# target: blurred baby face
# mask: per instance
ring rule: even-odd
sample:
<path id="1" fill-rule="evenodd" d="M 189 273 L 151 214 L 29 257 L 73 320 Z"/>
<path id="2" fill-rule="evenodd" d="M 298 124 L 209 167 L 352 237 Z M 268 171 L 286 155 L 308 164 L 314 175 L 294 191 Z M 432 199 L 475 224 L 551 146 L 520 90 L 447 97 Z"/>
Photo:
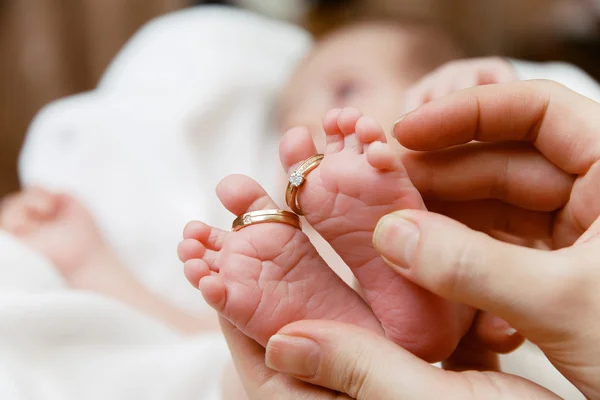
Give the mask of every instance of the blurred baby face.
<path id="1" fill-rule="evenodd" d="M 408 87 L 425 72 L 410 57 L 414 50 L 414 37 L 409 33 L 396 27 L 385 25 L 366 25 L 337 32 L 317 45 L 314 50 L 303 63 L 286 86 L 281 102 L 280 127 L 284 131 L 295 126 L 305 126 L 309 128 L 319 148 L 324 144 L 324 137 L 321 122 L 327 111 L 333 108 L 354 107 L 377 120 L 388 132 L 394 121 L 403 114 L 403 94 Z"/>

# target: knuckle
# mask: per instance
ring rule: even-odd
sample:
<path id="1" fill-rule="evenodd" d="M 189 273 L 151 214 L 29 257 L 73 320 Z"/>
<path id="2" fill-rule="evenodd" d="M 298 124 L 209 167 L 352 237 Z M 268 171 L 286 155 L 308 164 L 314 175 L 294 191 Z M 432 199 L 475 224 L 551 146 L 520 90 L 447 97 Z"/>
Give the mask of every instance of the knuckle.
<path id="1" fill-rule="evenodd" d="M 472 244 L 468 243 L 450 253 L 451 255 L 441 267 L 436 269 L 432 278 L 432 284 L 436 292 L 440 294 L 454 294 L 461 293 L 462 289 L 467 285 L 473 284 L 472 280 L 475 278 L 474 273 L 478 264 L 481 261 L 474 250 Z"/>
<path id="2" fill-rule="evenodd" d="M 367 382 L 372 370 L 372 365 L 367 357 L 354 357 L 350 360 L 346 360 L 342 364 L 339 372 L 338 381 L 342 383 L 342 390 L 352 398 L 369 398 L 363 396 L 368 390 L 368 386 Z"/>

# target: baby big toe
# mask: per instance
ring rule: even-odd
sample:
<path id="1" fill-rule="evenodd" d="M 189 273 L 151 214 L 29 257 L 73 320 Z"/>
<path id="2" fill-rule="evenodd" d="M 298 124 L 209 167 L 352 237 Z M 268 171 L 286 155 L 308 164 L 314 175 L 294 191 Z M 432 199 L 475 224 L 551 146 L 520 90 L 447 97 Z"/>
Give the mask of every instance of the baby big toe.
<path id="1" fill-rule="evenodd" d="M 286 132 L 282 140 L 281 139 L 279 150 L 281 163 L 285 171 L 291 172 L 300 163 L 306 159 L 316 154 L 317 152 L 313 139 L 307 128 L 301 127 L 294 128 Z"/>

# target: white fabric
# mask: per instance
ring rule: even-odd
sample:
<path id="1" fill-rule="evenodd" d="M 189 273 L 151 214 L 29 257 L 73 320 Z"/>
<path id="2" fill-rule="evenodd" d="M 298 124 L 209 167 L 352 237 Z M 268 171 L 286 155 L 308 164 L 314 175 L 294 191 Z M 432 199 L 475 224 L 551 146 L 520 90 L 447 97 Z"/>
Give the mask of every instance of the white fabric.
<path id="1" fill-rule="evenodd" d="M 61 280 L 43 258 L 39 257 L 6 234 L 0 232 L 0 357 L 0 398 L 8 400 L 19 399 L 29 400 L 80 399 L 92 400 L 171 399 L 219 399 L 221 373 L 228 359 L 228 349 L 219 334 L 184 338 L 149 318 L 125 307 L 120 303 L 87 292 L 65 291 Z"/>
<path id="2" fill-rule="evenodd" d="M 195 217 L 227 229 L 232 219 L 214 196 L 214 187 L 224 175 L 239 172 L 255 177 L 281 202 L 281 192 L 278 188 L 277 136 L 270 125 L 276 92 L 293 66 L 311 45 L 307 34 L 295 28 L 240 11 L 209 7 L 189 10 L 161 18 L 144 27 L 119 54 L 94 91 L 55 102 L 41 112 L 31 126 L 19 165 L 23 184 L 38 184 L 74 193 L 92 209 L 111 245 L 146 285 L 179 306 L 198 313 L 209 312 L 197 292 L 185 282 L 175 252 L 184 223 Z M 227 358 L 224 342 L 216 335 L 185 339 L 123 305 L 92 294 L 63 290 L 64 285 L 46 261 L 5 235 L 0 236 L 0 399 L 217 399 L 221 367 Z M 572 389 L 558 386 L 559 393 L 572 399 Z M 577 77 L 564 65 L 562 76 Z"/>
<path id="3" fill-rule="evenodd" d="M 195 217 L 227 229 L 233 219 L 219 203 L 213 190 L 220 179 L 233 172 L 251 175 L 272 191 L 281 169 L 276 158 L 278 139 L 271 125 L 273 104 L 279 87 L 311 43 L 308 35 L 297 28 L 233 9 L 204 7 L 168 15 L 146 25 L 124 48 L 106 72 L 96 90 L 55 102 L 44 109 L 32 123 L 20 161 L 21 181 L 27 185 L 36 183 L 72 192 L 91 208 L 111 245 L 147 286 L 179 306 L 200 314 L 210 312 L 198 292 L 186 282 L 175 253 L 184 223 Z M 64 284 L 47 262 L 4 234 L 0 236 L 0 399 L 218 399 L 222 366 L 230 358 L 221 335 L 184 338 L 122 304 L 88 293 L 64 290 Z"/>
<path id="4" fill-rule="evenodd" d="M 175 252 L 184 224 L 194 218 L 225 228 L 230 227 L 232 216 L 219 204 L 214 188 L 222 178 L 232 173 L 244 173 L 258 180 L 275 196 L 280 193 L 273 188 L 281 169 L 277 159 L 278 138 L 271 125 L 275 96 L 282 83 L 311 42 L 307 34 L 293 27 L 229 8 L 200 7 L 161 18 L 149 24 L 131 40 L 108 69 L 97 90 L 53 103 L 41 112 L 31 126 L 20 162 L 21 180 L 26 185 L 37 183 L 72 192 L 93 210 L 111 244 L 147 285 L 183 307 L 203 306 L 196 292 L 184 279 Z"/>
<path id="5" fill-rule="evenodd" d="M 515 60 L 511 61 L 516 70 L 518 75 L 521 80 L 539 79 L 544 79 L 556 81 L 585 96 L 600 103 L 600 85 L 592 78 L 579 68 L 567 63 L 559 62 L 555 62 L 542 64 Z"/>

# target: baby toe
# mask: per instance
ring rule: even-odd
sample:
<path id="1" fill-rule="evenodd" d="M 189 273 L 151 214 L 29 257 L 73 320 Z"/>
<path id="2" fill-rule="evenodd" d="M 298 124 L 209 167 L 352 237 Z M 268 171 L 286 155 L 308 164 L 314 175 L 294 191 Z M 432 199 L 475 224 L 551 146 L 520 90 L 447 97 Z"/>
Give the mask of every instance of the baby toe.
<path id="1" fill-rule="evenodd" d="M 362 113 L 358 109 L 352 108 L 345 108 L 339 114 L 337 123 L 340 131 L 345 135 L 350 135 L 355 132 L 357 121 L 362 117 Z"/>
<path id="2" fill-rule="evenodd" d="M 183 263 L 191 259 L 199 259 L 203 257 L 207 249 L 198 241 L 194 239 L 185 239 L 179 243 L 177 250 L 178 257 Z"/>
<path id="3" fill-rule="evenodd" d="M 210 275 L 210 269 L 207 263 L 200 259 L 190 259 L 184 263 L 184 274 L 186 278 L 190 283 L 190 284 L 196 288 L 198 288 L 200 280 L 206 276 Z"/>
<path id="4" fill-rule="evenodd" d="M 251 211 L 270 209 L 279 209 L 275 203 L 269 196 L 259 183 L 248 177 L 243 175 L 230 175 L 221 181 L 217 187 L 217 195 L 222 203 L 229 211 L 238 216 Z"/>
<path id="5" fill-rule="evenodd" d="M 398 156 L 387 144 L 379 142 L 375 142 L 370 144 L 367 150 L 367 160 L 371 166 L 377 169 L 384 170 L 399 170 L 404 168 Z"/>
<path id="6" fill-rule="evenodd" d="M 310 132 L 306 127 L 297 127 L 286 132 L 280 144 L 279 150 L 281 163 L 284 169 L 290 173 L 301 162 L 317 153 L 316 147 Z"/>
<path id="7" fill-rule="evenodd" d="M 385 143 L 386 139 L 385 133 L 380 125 L 372 118 L 367 116 L 363 116 L 357 121 L 356 126 L 356 133 L 359 139 L 362 143 L 367 144 L 377 141 Z"/>
<path id="8" fill-rule="evenodd" d="M 227 292 L 225 282 L 222 277 L 213 274 L 203 277 L 199 282 L 198 287 L 203 297 L 208 304 L 219 313 L 222 313 L 225 309 L 227 301 Z"/>
<path id="9" fill-rule="evenodd" d="M 184 239 L 194 239 L 204 245 L 207 249 L 216 250 L 216 251 L 220 250 L 228 232 L 222 230 L 211 226 L 199 221 L 191 221 L 186 226 L 183 233 Z"/>

